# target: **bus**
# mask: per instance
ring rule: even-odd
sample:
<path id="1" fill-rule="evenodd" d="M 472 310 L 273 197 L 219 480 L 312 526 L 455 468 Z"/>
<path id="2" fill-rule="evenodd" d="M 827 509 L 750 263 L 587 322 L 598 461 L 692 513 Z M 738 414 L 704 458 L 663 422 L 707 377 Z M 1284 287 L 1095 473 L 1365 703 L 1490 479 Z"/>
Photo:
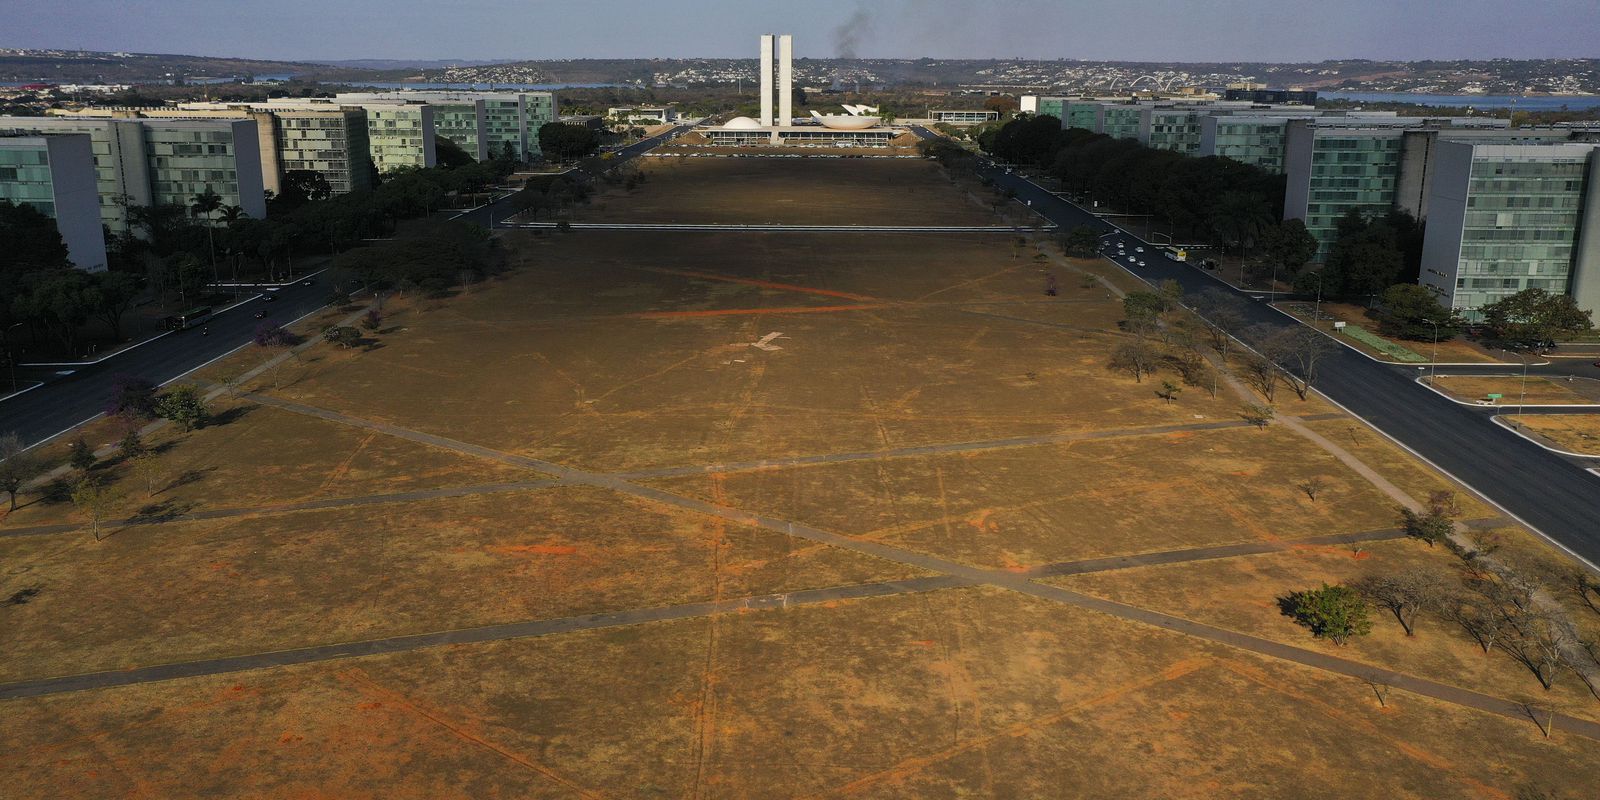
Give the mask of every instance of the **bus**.
<path id="1" fill-rule="evenodd" d="M 164 323 L 167 329 L 173 331 L 184 330 L 202 324 L 211 318 L 213 314 L 212 308 L 208 306 L 202 306 L 187 310 L 179 314 L 165 318 Z"/>
<path id="2" fill-rule="evenodd" d="M 1186 262 L 1188 257 L 1187 250 L 1179 248 L 1169 247 L 1164 251 L 1168 259 L 1179 262 Z"/>

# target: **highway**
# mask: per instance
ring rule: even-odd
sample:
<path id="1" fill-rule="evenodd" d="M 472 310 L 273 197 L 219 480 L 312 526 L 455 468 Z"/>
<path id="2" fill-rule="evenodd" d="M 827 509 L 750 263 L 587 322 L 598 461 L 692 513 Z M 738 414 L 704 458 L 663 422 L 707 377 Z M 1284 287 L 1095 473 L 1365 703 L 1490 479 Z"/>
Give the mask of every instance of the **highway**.
<path id="1" fill-rule="evenodd" d="M 1323 394 L 1593 566 L 1600 563 L 1600 478 L 1585 468 L 1600 462 L 1583 463 L 1545 450 L 1494 423 L 1487 409 L 1458 405 L 1415 383 L 1416 366 L 1400 367 L 1379 363 L 1342 345 L 1318 367 L 1315 388 Z M 1189 264 L 1167 260 L 1157 247 L 1128 234 L 1118 234 L 1130 247 L 1144 245 L 1146 267 L 1118 264 L 1150 284 L 1176 279 L 1188 293 L 1215 288 L 1245 297 L 1247 322 L 1286 327 L 1301 324 Z M 978 170 L 1065 231 L 1083 224 L 1103 234 L 1116 230 L 1111 224 L 1002 168 L 980 160 Z M 1520 367 L 1487 365 L 1483 372 L 1520 372 Z M 1576 372 L 1589 368 L 1586 360 L 1568 367 L 1552 366 L 1551 371 L 1566 369 Z M 925 138 L 934 134 L 916 129 Z"/>
<path id="2" fill-rule="evenodd" d="M 311 287 L 295 283 L 272 292 L 276 299 L 267 303 L 265 293 L 213 318 L 201 329 L 192 329 L 161 336 L 88 365 L 45 368 L 17 368 L 17 381 L 45 381 L 44 385 L 0 401 L 0 434 L 15 432 L 29 446 L 39 444 L 98 416 L 110 397 L 114 380 L 122 374 L 136 375 L 161 385 L 186 374 L 250 342 L 262 320 L 254 316 L 258 310 L 266 311 L 266 317 L 283 325 L 320 309 L 331 290 L 314 278 Z M 680 126 L 617 151 L 609 160 L 594 156 L 579 163 L 573 170 L 592 176 L 658 145 L 668 136 L 691 128 Z M 456 217 L 484 226 L 509 214 L 507 197 Z"/>

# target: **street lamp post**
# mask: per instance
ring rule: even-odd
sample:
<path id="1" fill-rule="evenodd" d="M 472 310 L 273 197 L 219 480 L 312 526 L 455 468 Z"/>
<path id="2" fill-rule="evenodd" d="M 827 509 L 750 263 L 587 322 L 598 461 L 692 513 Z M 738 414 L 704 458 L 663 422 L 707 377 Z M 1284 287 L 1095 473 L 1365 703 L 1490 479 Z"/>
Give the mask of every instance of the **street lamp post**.
<path id="1" fill-rule="evenodd" d="M 1519 395 L 1518 416 L 1524 415 L 1525 411 L 1526 384 L 1528 373 L 1528 369 L 1531 362 L 1527 354 L 1520 349 L 1518 352 L 1524 366 L 1521 379 L 1521 386 Z"/>
<path id="2" fill-rule="evenodd" d="M 0 344 L 3 344 L 9 373 L 9 377 L 12 393 L 16 391 L 17 385 L 15 374 L 15 361 L 12 355 L 9 344 L 9 331 L 26 324 L 22 322 L 18 322 L 0 330 Z"/>
<path id="3" fill-rule="evenodd" d="M 1437 349 L 1439 338 L 1439 321 L 1430 321 L 1433 327 L 1433 348 L 1430 363 L 1430 383 L 1436 387 Z"/>
<path id="4" fill-rule="evenodd" d="M 1320 304 L 1322 299 L 1323 285 L 1323 275 L 1321 269 L 1316 272 L 1312 273 L 1317 279 L 1317 292 L 1315 304 L 1313 324 L 1314 326 L 1320 322 Z"/>

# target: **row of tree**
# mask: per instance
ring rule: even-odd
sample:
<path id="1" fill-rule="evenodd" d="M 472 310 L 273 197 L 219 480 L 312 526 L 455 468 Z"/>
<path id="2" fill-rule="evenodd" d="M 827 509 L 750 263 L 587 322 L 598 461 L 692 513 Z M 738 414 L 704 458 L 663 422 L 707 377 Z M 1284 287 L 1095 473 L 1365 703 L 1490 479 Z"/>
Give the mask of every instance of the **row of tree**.
<path id="1" fill-rule="evenodd" d="M 128 230 L 108 240 L 109 271 L 90 275 L 74 268 L 53 221 L 30 206 L 0 200 L 0 240 L 7 242 L 7 257 L 0 260 L 0 330 L 5 330 L 7 352 L 23 341 L 59 350 L 64 357 L 81 355 L 90 325 L 100 323 L 114 342 L 124 339 L 126 313 L 146 298 L 165 305 L 174 298 L 186 305 L 202 302 L 210 292 L 207 285 L 245 273 L 264 277 L 292 275 L 295 257 L 318 252 L 335 254 L 364 239 L 391 236 L 400 220 L 426 215 L 452 198 L 484 193 L 511 173 L 515 162 L 500 160 L 392 172 L 371 189 L 335 195 L 323 175 L 308 171 L 290 171 L 282 182 L 280 194 L 268 198 L 268 218 L 256 220 L 208 189 L 187 205 L 127 206 Z"/>

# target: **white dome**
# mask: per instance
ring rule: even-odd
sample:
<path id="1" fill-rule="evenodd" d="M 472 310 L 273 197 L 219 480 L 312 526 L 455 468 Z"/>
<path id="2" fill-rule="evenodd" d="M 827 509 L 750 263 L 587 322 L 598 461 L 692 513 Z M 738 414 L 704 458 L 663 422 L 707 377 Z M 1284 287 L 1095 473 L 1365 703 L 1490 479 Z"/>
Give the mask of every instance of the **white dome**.
<path id="1" fill-rule="evenodd" d="M 721 127 L 724 129 L 735 130 L 756 130 L 764 127 L 757 121 L 749 117 L 742 116 L 731 119 Z"/>

